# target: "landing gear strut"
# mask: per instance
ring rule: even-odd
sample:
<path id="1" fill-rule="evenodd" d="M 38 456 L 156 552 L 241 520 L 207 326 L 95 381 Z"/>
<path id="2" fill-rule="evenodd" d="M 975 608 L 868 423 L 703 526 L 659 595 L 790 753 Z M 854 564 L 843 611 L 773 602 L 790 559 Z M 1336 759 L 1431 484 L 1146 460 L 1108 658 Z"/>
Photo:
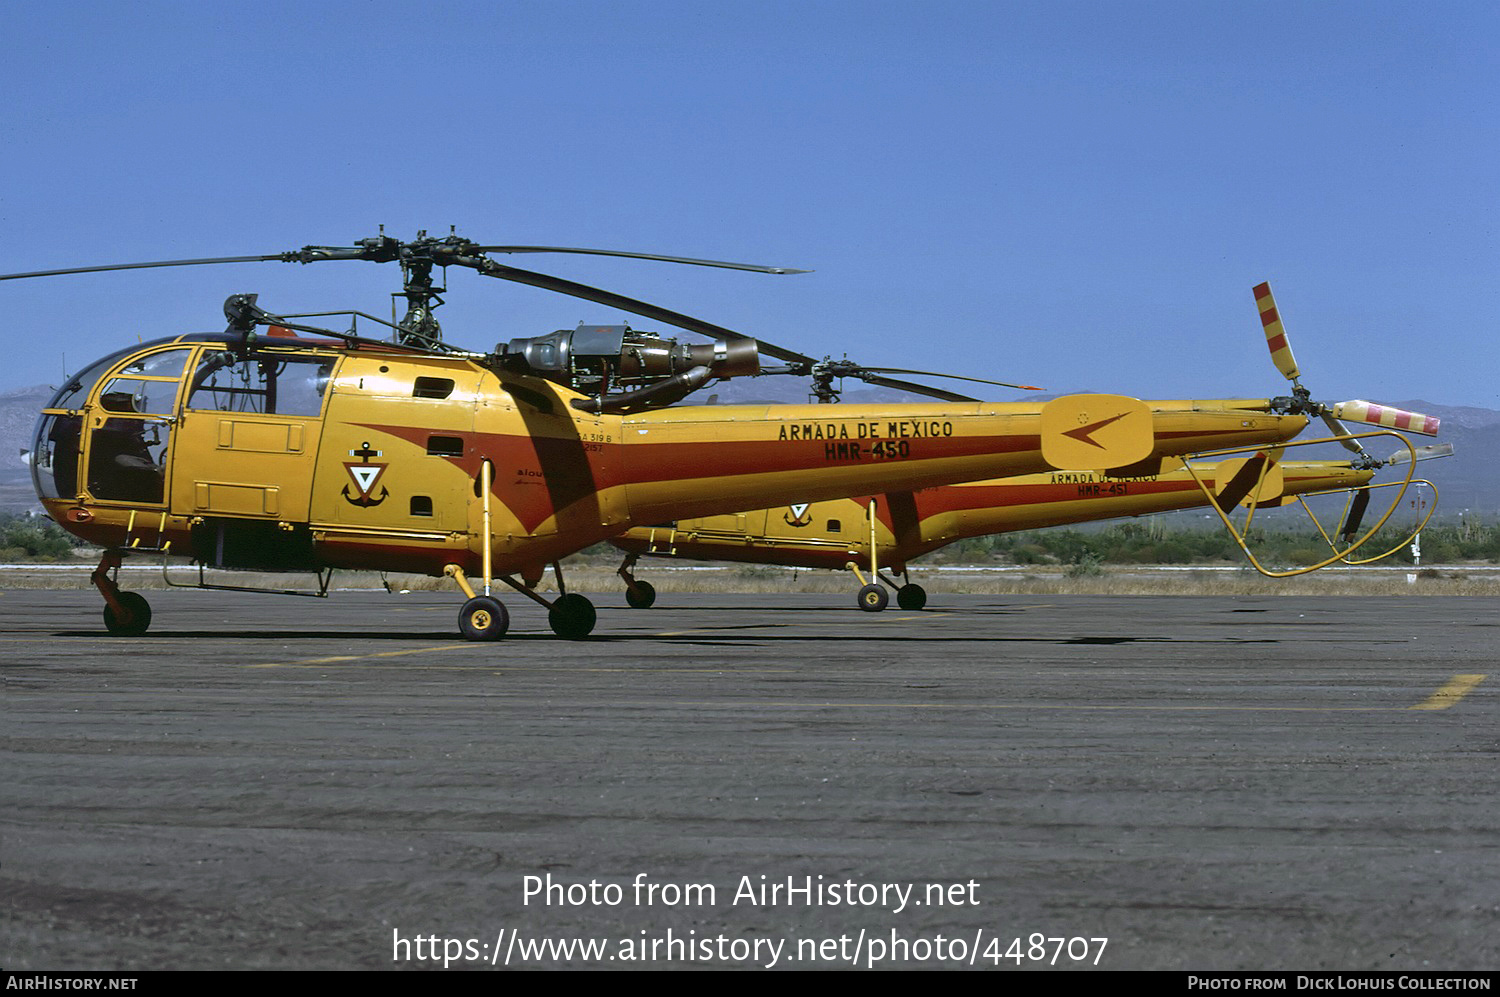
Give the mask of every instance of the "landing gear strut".
<path id="1" fill-rule="evenodd" d="M 881 612 L 888 605 L 889 597 L 885 586 L 895 590 L 898 607 L 908 611 L 918 611 L 926 607 L 927 593 L 923 587 L 909 581 L 907 569 L 903 564 L 897 573 L 908 580 L 902 585 L 880 572 L 876 539 L 876 503 L 872 498 L 868 507 L 868 517 L 870 529 L 870 574 L 868 582 L 857 564 L 851 560 L 845 567 L 852 572 L 861 584 L 857 597 L 857 604 L 861 610 L 869 612 Z"/>
<path id="2" fill-rule="evenodd" d="M 634 576 L 632 570 L 638 558 L 636 553 L 628 553 L 617 572 L 626 581 L 626 602 L 631 608 L 638 609 L 650 608 L 654 603 L 656 596 L 656 589 L 648 582 L 637 580 Z"/>
<path id="3" fill-rule="evenodd" d="M 110 573 L 117 572 L 122 560 L 122 553 L 116 550 L 109 550 L 104 553 L 98 566 L 90 577 L 105 599 L 103 618 L 107 632 L 114 636 L 140 636 L 146 633 L 151 621 L 151 610 L 148 601 L 137 593 L 122 591 Z"/>
<path id="4" fill-rule="evenodd" d="M 565 592 L 560 565 L 554 563 L 553 568 L 561 594 L 554 600 L 549 601 L 535 591 L 531 583 L 539 579 L 518 580 L 504 574 L 498 578 L 523 595 L 547 609 L 549 625 L 555 634 L 566 639 L 579 639 L 589 636 L 597 622 L 597 612 L 592 602 L 583 595 Z M 508 625 L 508 613 L 498 599 L 475 592 L 460 566 L 451 563 L 445 569 L 468 597 L 459 613 L 459 628 L 465 638 L 471 640 L 498 640 L 505 635 Z"/>
<path id="5" fill-rule="evenodd" d="M 481 463 L 476 482 L 477 494 L 482 495 L 481 546 L 484 594 L 480 595 L 470 586 L 459 564 L 448 564 L 445 569 L 469 598 L 459 613 L 460 632 L 468 640 L 495 640 L 503 637 L 508 626 L 508 614 L 503 605 L 489 594 L 492 578 L 491 488 L 493 480 L 493 464 L 486 458 Z M 598 621 L 595 607 L 586 597 L 566 592 L 560 564 L 553 562 L 553 568 L 560 595 L 550 602 L 534 591 L 534 585 L 541 579 L 541 569 L 520 581 L 504 574 L 499 578 L 517 591 L 548 609 L 549 624 L 554 633 L 567 639 L 580 639 L 589 635 Z"/>

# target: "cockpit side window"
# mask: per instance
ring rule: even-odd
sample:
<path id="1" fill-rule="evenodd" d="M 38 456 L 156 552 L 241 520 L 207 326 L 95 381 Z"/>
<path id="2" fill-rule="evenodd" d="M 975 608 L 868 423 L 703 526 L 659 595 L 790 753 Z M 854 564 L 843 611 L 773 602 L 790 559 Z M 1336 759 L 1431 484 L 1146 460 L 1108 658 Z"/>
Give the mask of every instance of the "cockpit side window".
<path id="1" fill-rule="evenodd" d="M 89 493 L 100 499 L 152 503 L 164 501 L 165 467 L 169 445 L 171 424 L 166 419 L 110 418 L 91 432 L 88 465 Z"/>
<path id="2" fill-rule="evenodd" d="M 170 416 L 174 414 L 179 386 L 190 350 L 175 349 L 138 357 L 121 368 L 103 386 L 98 397 L 100 406 L 108 411 L 117 413 Z"/>
<path id="3" fill-rule="evenodd" d="M 70 498 L 78 494 L 82 483 L 93 497 L 119 501 L 162 503 L 170 434 L 181 381 L 193 348 L 178 346 L 157 349 L 135 346 L 103 358 L 68 380 L 56 394 L 38 424 L 31 458 L 37 493 L 44 498 Z M 89 438 L 87 468 L 80 467 L 85 435 Z M 94 414 L 86 418 L 80 414 L 92 399 Z M 113 372 L 101 386 L 99 382 Z"/>
<path id="4" fill-rule="evenodd" d="M 171 415 L 174 411 L 179 381 L 158 381 L 117 377 L 109 380 L 99 395 L 100 406 L 110 412 L 138 414 Z"/>

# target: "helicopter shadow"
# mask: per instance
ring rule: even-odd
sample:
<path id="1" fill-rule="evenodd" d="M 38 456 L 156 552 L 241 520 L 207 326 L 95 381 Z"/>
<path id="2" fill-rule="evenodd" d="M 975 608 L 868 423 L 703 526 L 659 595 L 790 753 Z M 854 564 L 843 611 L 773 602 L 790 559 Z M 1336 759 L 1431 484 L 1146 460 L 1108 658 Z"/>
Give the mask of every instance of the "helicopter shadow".
<path id="1" fill-rule="evenodd" d="M 828 635 L 749 632 L 767 625 L 747 624 L 742 631 L 713 634 L 598 634 L 565 642 L 569 644 L 654 644 L 716 646 L 759 644 L 805 644 L 869 645 L 886 644 L 971 644 L 1100 645 L 1204 643 L 1200 640 L 1182 641 L 1172 637 L 1091 635 L 1068 637 L 1048 637 L 1001 635 L 994 636 L 929 634 L 858 635 L 838 634 Z M 512 632 L 496 642 L 467 642 L 449 632 L 311 631 L 267 630 L 239 631 L 180 630 L 156 632 L 139 640 L 152 642 L 221 641 L 256 643 L 268 641 L 324 642 L 372 641 L 396 643 L 424 642 L 478 648 L 518 643 L 559 644 L 560 638 L 548 632 Z M 60 638 L 101 638 L 99 631 L 58 630 L 49 635 Z M 1280 644 L 1276 639 L 1221 638 L 1214 643 L 1243 644 Z"/>

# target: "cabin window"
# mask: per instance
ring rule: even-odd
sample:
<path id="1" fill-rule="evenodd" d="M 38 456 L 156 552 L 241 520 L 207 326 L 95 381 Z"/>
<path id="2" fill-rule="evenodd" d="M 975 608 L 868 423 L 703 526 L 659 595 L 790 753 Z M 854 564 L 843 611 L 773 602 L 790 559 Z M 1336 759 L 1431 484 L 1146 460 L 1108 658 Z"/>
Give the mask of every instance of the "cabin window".
<path id="1" fill-rule="evenodd" d="M 840 520 L 832 519 L 827 521 L 827 532 L 834 533 L 840 533 L 842 529 Z"/>
<path id="2" fill-rule="evenodd" d="M 423 398 L 442 399 L 449 397 L 453 391 L 455 386 L 454 380 L 446 378 L 424 377 L 416 377 L 413 388 L 413 397 Z"/>
<path id="3" fill-rule="evenodd" d="M 411 516 L 430 517 L 433 515 L 433 504 L 431 496 L 412 496 L 410 500 L 410 512 Z"/>
<path id="4" fill-rule="evenodd" d="M 464 452 L 464 442 L 462 438 L 449 436 L 429 436 L 427 446 L 427 455 L 450 457 L 462 457 Z"/>
<path id="5" fill-rule="evenodd" d="M 314 417 L 320 413 L 334 363 L 332 357 L 263 354 L 250 357 L 239 357 L 228 351 L 206 353 L 200 361 L 190 388 L 187 408 L 196 410 Z"/>

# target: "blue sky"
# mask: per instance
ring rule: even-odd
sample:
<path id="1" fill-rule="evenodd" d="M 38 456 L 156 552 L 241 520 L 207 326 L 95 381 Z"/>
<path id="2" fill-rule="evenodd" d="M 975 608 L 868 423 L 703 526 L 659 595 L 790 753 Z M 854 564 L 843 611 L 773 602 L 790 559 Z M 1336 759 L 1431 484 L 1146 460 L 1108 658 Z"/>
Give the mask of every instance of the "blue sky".
<path id="1" fill-rule="evenodd" d="M 1250 287 L 1270 279 L 1314 395 L 1500 407 L 1495 329 L 1499 309 L 1500 7 L 1490 3 L 829 2 L 157 3 L 7 3 L 0 130 L 0 273 L 139 260 L 258 254 L 425 229 L 496 243 L 593 246 L 811 268 L 815 273 L 785 277 L 574 256 L 502 259 L 642 298 L 811 354 L 847 354 L 865 364 L 937 369 L 1072 390 L 1118 391 L 1149 397 L 1258 396 L 1282 390 L 1264 349 Z M 7 354 L 0 390 L 48 381 L 134 339 L 222 327 L 222 299 L 246 290 L 280 313 L 350 307 L 386 315 L 398 273 L 369 263 L 243 265 L 0 282 Z M 450 340 L 479 350 L 516 336 L 627 317 L 587 303 L 454 271 L 440 316 Z"/>

